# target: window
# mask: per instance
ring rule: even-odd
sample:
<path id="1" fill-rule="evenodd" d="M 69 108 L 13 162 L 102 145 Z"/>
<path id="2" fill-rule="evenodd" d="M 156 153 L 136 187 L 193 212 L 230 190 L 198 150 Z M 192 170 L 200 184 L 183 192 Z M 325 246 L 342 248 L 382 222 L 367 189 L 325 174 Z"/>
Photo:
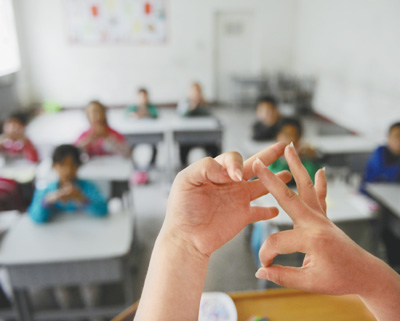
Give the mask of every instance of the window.
<path id="1" fill-rule="evenodd" d="M 12 0 L 0 0 L 0 77 L 18 71 L 20 67 L 20 58 L 17 37 L 14 17 L 14 13 L 12 4 Z"/>

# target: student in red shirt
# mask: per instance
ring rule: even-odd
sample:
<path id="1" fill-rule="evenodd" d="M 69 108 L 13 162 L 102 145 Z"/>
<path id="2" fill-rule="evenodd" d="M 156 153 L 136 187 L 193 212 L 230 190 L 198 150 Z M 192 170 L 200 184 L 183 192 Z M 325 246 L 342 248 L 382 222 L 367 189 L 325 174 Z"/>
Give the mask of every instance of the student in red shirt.
<path id="1" fill-rule="evenodd" d="M 24 158 L 32 162 L 38 162 L 38 154 L 35 147 L 31 141 L 27 138 L 25 134 L 26 118 L 23 114 L 19 113 L 15 113 L 8 117 L 3 125 L 3 133 L 0 137 L 0 152 L 8 158 Z"/>
<path id="2" fill-rule="evenodd" d="M 89 154 L 89 156 L 97 156 L 112 155 L 116 154 L 124 156 L 129 156 L 130 150 L 126 143 L 125 137 L 108 126 L 106 115 L 106 109 L 104 105 L 97 101 L 93 101 L 88 104 L 86 111 L 87 117 L 90 124 L 90 128 L 80 135 L 80 136 L 74 144 L 81 148 Z"/>

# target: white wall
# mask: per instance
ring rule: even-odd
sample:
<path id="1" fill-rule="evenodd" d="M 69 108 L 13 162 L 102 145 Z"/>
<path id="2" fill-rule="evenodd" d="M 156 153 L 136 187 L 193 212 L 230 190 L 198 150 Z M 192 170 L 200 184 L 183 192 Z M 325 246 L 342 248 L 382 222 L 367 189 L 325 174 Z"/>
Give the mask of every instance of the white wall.
<path id="1" fill-rule="evenodd" d="M 369 135 L 383 135 L 390 123 L 400 119 L 400 0 L 341 0 L 331 1 L 309 0 L 299 0 L 296 33 L 294 67 L 301 74 L 314 74 L 318 80 L 318 86 L 315 106 L 317 111 L 348 127 Z"/>
<path id="2" fill-rule="evenodd" d="M 257 45 L 257 53 L 252 63 L 259 70 L 279 70 L 292 64 L 295 0 L 169 0 L 169 39 L 165 45 L 105 45 L 87 46 L 68 43 L 65 30 L 62 0 L 38 0 L 32 1 L 16 0 L 17 20 L 21 23 L 22 35 L 23 62 L 29 85 L 21 95 L 29 98 L 29 102 L 39 102 L 45 100 L 53 100 L 68 106 L 80 106 L 95 98 L 110 104 L 124 104 L 132 101 L 135 89 L 140 86 L 148 87 L 155 102 L 174 102 L 184 95 L 190 82 L 196 80 L 202 83 L 208 99 L 214 99 L 214 16 L 217 11 L 253 10 L 256 15 L 256 24 L 261 32 L 254 35 Z"/>

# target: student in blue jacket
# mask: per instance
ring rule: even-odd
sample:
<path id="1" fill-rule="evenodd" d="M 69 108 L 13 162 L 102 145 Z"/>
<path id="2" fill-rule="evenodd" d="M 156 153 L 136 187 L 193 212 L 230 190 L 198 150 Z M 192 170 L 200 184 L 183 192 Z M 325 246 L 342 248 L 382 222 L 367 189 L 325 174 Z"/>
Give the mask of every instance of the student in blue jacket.
<path id="1" fill-rule="evenodd" d="M 387 145 L 381 146 L 373 153 L 369 161 L 365 172 L 364 183 L 377 182 L 400 182 L 400 121 L 392 125 L 389 130 L 388 135 Z"/>
<path id="2" fill-rule="evenodd" d="M 77 179 L 77 172 L 81 164 L 80 153 L 79 149 L 72 145 L 61 145 L 56 148 L 53 154 L 53 169 L 58 173 L 59 180 L 50 184 L 43 190 L 37 190 L 34 195 L 33 200 L 28 210 L 30 217 L 37 223 L 43 223 L 48 221 L 55 215 L 59 213 L 71 213 L 79 211 L 86 212 L 91 215 L 98 216 L 107 216 L 107 202 L 93 183 L 83 180 Z"/>
<path id="3" fill-rule="evenodd" d="M 385 146 L 380 146 L 372 155 L 368 163 L 364 177 L 364 180 L 362 190 L 365 191 L 365 183 L 381 182 L 400 183 L 400 122 L 395 122 L 389 129 L 387 143 Z M 400 224 L 399 219 L 393 215 L 390 211 L 384 210 L 382 229 L 382 239 L 386 247 L 388 262 L 394 268 L 400 268 L 400 231 L 398 227 Z"/>

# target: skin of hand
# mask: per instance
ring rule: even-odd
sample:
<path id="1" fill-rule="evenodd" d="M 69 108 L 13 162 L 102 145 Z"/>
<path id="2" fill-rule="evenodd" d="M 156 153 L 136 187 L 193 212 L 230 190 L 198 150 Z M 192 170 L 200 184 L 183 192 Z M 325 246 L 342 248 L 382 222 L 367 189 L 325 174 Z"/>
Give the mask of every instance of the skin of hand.
<path id="1" fill-rule="evenodd" d="M 277 208 L 250 207 L 250 201 L 268 193 L 264 186 L 259 180 L 246 181 L 255 176 L 251 166 L 257 157 L 261 158 L 265 163 L 270 164 L 283 155 L 285 145 L 279 143 L 243 162 L 239 153 L 228 153 L 221 155 L 214 159 L 206 158 L 195 163 L 178 174 L 172 187 L 168 203 L 167 214 L 163 225 L 154 247 L 141 299 L 135 320 L 139 321 L 144 320 L 197 320 L 201 295 L 207 271 L 209 256 L 217 249 L 230 240 L 244 228 L 249 223 L 273 217 L 277 214 Z M 291 180 L 291 174 L 285 171 L 277 174 L 278 179 L 287 182 Z"/>
<path id="2" fill-rule="evenodd" d="M 86 198 L 85 197 L 80 190 L 80 189 L 75 186 L 71 183 L 65 183 L 61 188 L 54 192 L 53 193 L 49 193 L 46 199 L 47 203 L 54 203 L 61 200 L 62 201 L 67 201 L 74 200 L 78 202 L 84 202 Z"/>
<path id="3" fill-rule="evenodd" d="M 278 214 L 277 209 L 273 207 L 267 208 L 250 206 L 251 201 L 265 194 L 266 190 L 262 188 L 260 180 L 246 181 L 254 176 L 250 164 L 252 160 L 247 161 L 244 165 L 240 153 L 233 152 L 220 155 L 215 158 L 206 158 L 194 164 L 177 175 L 169 197 L 167 212 L 164 228 L 176 238 L 192 246 L 200 253 L 209 257 L 213 252 L 233 238 L 247 225 L 256 221 L 270 219 Z M 270 164 L 282 155 L 283 144 L 275 144 L 264 156 L 266 162 Z M 290 173 L 285 171 L 277 175 L 277 179 L 287 183 L 291 178 Z"/>
<path id="4" fill-rule="evenodd" d="M 267 279 L 280 285 L 311 292 L 337 295 L 348 294 L 358 294 L 379 320 L 396 320 L 400 312 L 398 303 L 400 296 L 400 277 L 383 262 L 364 250 L 355 243 L 342 231 L 327 218 L 325 200 L 327 191 L 327 187 L 324 170 L 317 171 L 314 187 L 293 146 L 288 146 L 285 150 L 285 155 L 292 173 L 297 184 L 298 195 L 276 178 L 260 160 L 254 162 L 253 169 L 261 181 L 292 219 L 294 224 L 293 230 L 280 232 L 270 236 L 261 247 L 259 255 L 263 267 L 255 274 L 259 278 Z M 273 259 L 279 254 L 287 254 L 296 252 L 301 252 L 306 254 L 302 267 L 290 267 L 273 265 Z"/>

